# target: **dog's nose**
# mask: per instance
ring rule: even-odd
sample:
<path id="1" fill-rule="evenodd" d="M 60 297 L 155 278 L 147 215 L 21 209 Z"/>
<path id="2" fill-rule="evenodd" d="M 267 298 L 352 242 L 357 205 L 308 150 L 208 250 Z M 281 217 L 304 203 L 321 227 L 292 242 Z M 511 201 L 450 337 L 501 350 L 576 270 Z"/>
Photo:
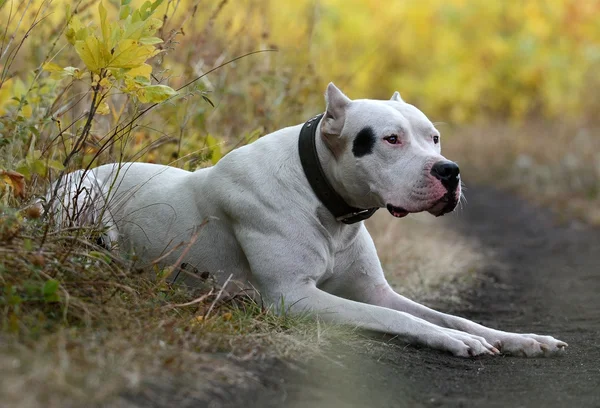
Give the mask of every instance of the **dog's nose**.
<path id="1" fill-rule="evenodd" d="M 441 181 L 442 185 L 446 187 L 449 190 L 455 190 L 458 185 L 459 181 L 459 168 L 457 164 L 451 161 L 439 161 L 434 164 L 431 169 L 431 174 L 439 180 Z"/>

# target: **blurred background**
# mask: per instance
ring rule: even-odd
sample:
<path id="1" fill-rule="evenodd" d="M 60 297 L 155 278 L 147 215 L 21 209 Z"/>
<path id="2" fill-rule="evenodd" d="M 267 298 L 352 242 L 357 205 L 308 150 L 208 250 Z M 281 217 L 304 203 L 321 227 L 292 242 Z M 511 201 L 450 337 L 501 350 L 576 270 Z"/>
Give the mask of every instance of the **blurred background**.
<path id="1" fill-rule="evenodd" d="M 165 41 L 157 46 L 164 52 L 150 60 L 155 80 L 176 88 L 231 59 L 256 50 L 277 50 L 245 57 L 200 79 L 200 88 L 215 106 L 191 94 L 176 103 L 160 106 L 133 133 L 129 147 L 142 160 L 164 162 L 180 159 L 177 165 L 194 167 L 215 161 L 232 148 L 281 127 L 296 124 L 323 109 L 323 90 L 331 80 L 352 98 L 388 98 L 397 89 L 405 100 L 424 111 L 443 133 L 445 154 L 461 163 L 467 181 L 490 181 L 512 187 L 527 186 L 522 191 L 589 219 L 597 220 L 600 167 L 598 124 L 600 76 L 600 0 L 531 0 L 520 2 L 469 0 L 378 1 L 358 0 L 273 1 L 267 0 L 166 0 L 156 10 L 154 16 L 164 22 L 157 35 Z M 48 58 L 62 66 L 83 67 L 80 59 L 66 41 L 64 33 L 68 13 L 75 11 L 85 24 L 98 23 L 97 1 L 8 1 L 1 2 L 3 31 L 8 30 L 3 42 L 0 115 L 8 115 L 15 99 L 29 89 L 26 113 L 37 110 L 40 121 L 58 91 L 46 74 L 35 74 Z M 116 16 L 121 4 L 117 1 L 105 1 L 109 16 Z M 95 121 L 96 132 L 110 128 L 110 117 Z M 78 108 L 60 109 L 56 102 L 54 116 L 76 114 Z M 36 24 L 14 54 L 14 47 L 35 20 Z M 34 78 L 41 86 L 30 90 Z"/>

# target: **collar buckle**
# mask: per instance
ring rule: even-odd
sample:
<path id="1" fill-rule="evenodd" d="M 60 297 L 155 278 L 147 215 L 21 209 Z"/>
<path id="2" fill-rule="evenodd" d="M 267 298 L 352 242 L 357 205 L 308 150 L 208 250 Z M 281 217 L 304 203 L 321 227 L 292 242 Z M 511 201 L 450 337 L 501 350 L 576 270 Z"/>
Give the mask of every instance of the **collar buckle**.
<path id="1" fill-rule="evenodd" d="M 342 222 L 346 224 L 350 224 L 365 220 L 371 217 L 378 208 L 372 208 L 370 209 L 365 209 L 358 211 L 353 212 L 340 216 L 336 217 L 336 220 Z"/>

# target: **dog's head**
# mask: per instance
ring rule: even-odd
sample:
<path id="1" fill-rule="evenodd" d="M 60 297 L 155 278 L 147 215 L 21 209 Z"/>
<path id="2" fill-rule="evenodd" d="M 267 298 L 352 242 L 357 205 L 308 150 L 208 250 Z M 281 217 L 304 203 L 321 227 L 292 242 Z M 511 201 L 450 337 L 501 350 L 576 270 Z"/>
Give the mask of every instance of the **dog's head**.
<path id="1" fill-rule="evenodd" d="M 415 107 L 404 102 L 397 91 L 389 101 L 371 100 L 351 100 L 330 82 L 327 88 L 326 95 L 327 109 L 321 123 L 321 137 L 335 158 L 326 165 L 335 188 L 351 205 L 362 208 L 385 207 L 396 217 L 402 217 L 410 213 L 426 211 L 437 216 L 453 211 L 461 195 L 460 175 L 458 166 L 441 155 L 441 142 L 440 133 L 423 113 Z"/>

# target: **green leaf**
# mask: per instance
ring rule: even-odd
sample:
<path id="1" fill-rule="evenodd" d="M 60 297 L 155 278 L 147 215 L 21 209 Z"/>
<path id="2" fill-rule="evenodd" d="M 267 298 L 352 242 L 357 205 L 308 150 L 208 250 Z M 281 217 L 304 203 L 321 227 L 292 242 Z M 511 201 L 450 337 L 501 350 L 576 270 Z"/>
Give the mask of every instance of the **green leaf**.
<path id="1" fill-rule="evenodd" d="M 169 86 L 161 85 L 152 85 L 141 88 L 138 92 L 138 96 L 139 100 L 143 103 L 157 103 L 162 102 L 171 97 L 177 95 L 177 92 Z"/>
<path id="2" fill-rule="evenodd" d="M 140 85 L 142 87 L 151 86 L 151 80 L 143 76 L 135 76 L 134 79 L 138 86 L 139 89 Z"/>
<path id="3" fill-rule="evenodd" d="M 41 176 L 44 176 L 46 172 L 46 166 L 43 160 L 34 160 L 30 165 L 32 172 Z"/>
<path id="4" fill-rule="evenodd" d="M 139 9 L 140 15 L 142 20 L 145 20 L 151 15 L 152 11 L 152 3 L 149 1 L 145 1 Z"/>
<path id="5" fill-rule="evenodd" d="M 34 150 L 32 151 L 30 150 L 28 155 L 34 159 L 37 160 L 41 158 L 42 156 L 42 154 L 41 150 Z"/>
<path id="6" fill-rule="evenodd" d="M 56 293 L 58 289 L 59 285 L 58 281 L 54 279 L 50 279 L 44 283 L 42 290 L 42 293 L 45 299 L 51 297 L 56 294 Z"/>
<path id="7" fill-rule="evenodd" d="M 132 7 L 128 5 L 129 1 L 128 0 L 127 4 L 123 4 L 120 11 L 119 18 L 120 20 L 124 20 L 130 15 L 132 10 L 131 8 Z"/>
<path id="8" fill-rule="evenodd" d="M 48 160 L 47 165 L 50 168 L 60 171 L 64 169 L 64 164 L 63 166 L 62 162 L 55 160 Z"/>
<path id="9" fill-rule="evenodd" d="M 98 259 L 103 261 L 107 263 L 110 263 L 111 259 L 107 254 L 97 251 L 90 251 L 88 254 L 90 257 Z"/>
<path id="10" fill-rule="evenodd" d="M 141 35 L 143 37 L 147 37 L 151 36 L 162 26 L 163 22 L 162 20 L 155 18 L 150 18 L 146 20 L 144 28 Z"/>
<path id="11" fill-rule="evenodd" d="M 16 169 L 17 172 L 23 174 L 27 180 L 30 180 L 32 175 L 28 165 L 20 165 L 22 166 L 18 166 Z"/>
<path id="12" fill-rule="evenodd" d="M 79 18 L 75 15 L 71 17 L 69 22 L 68 27 L 65 34 L 69 42 L 73 45 L 75 44 L 77 40 L 82 40 L 89 36 L 88 29 L 84 26 Z"/>
<path id="13" fill-rule="evenodd" d="M 123 34 L 123 38 L 128 39 L 139 40 L 142 36 L 143 31 L 144 33 L 144 28 L 146 23 L 143 21 L 139 21 L 137 22 L 133 22 L 129 24 L 125 24 L 125 30 Z"/>
<path id="14" fill-rule="evenodd" d="M 139 40 L 141 44 L 148 45 L 152 45 L 161 43 L 164 41 L 160 38 L 156 37 L 143 37 Z"/>
<path id="15" fill-rule="evenodd" d="M 213 165 L 217 163 L 220 159 L 222 157 L 221 148 L 221 144 L 216 138 L 211 135 L 207 135 L 206 140 L 207 146 L 211 152 L 211 161 Z"/>
<path id="16" fill-rule="evenodd" d="M 28 130 L 32 133 L 37 137 L 41 136 L 39 131 L 35 126 L 31 125 L 32 126 L 28 126 Z"/>
<path id="17" fill-rule="evenodd" d="M 35 281 L 28 280 L 23 283 L 23 288 L 27 296 L 27 297 L 34 298 L 32 297 L 38 298 L 39 296 L 40 291 L 41 287 L 40 283 L 37 281 Z"/>

